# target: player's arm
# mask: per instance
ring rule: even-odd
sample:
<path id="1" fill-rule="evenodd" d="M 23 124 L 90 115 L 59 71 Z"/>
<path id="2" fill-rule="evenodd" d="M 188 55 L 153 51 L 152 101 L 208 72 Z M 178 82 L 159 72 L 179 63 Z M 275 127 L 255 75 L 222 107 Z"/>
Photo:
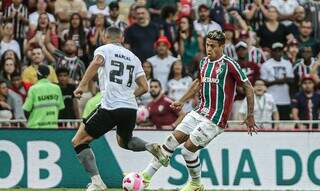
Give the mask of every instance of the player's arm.
<path id="1" fill-rule="evenodd" d="M 88 84 L 93 78 L 96 74 L 100 66 L 101 67 L 104 63 L 104 57 L 98 54 L 97 54 L 91 62 L 77 88 L 74 92 L 75 97 L 80 98 L 83 92 L 83 91 Z"/>
<path id="2" fill-rule="evenodd" d="M 254 118 L 254 93 L 253 88 L 249 80 L 247 80 L 242 83 L 242 87 L 246 96 L 247 100 L 247 116 L 244 122 L 247 126 L 248 130 L 248 132 L 251 136 L 253 131 L 257 132 L 256 131 L 255 125 L 256 126 Z"/>
<path id="3" fill-rule="evenodd" d="M 145 75 L 141 75 L 143 76 L 139 76 L 136 80 L 136 83 L 138 87 L 135 90 L 134 94 L 137 98 L 138 97 L 146 93 L 146 91 L 147 93 L 149 89 L 148 84 L 146 78 L 146 76 Z"/>
<path id="4" fill-rule="evenodd" d="M 185 94 L 177 101 L 172 103 L 171 106 L 172 108 L 177 110 L 181 110 L 185 102 L 189 100 L 194 97 L 199 90 L 200 86 L 200 84 L 199 79 L 195 79 L 192 83 L 191 86 Z"/>
<path id="5" fill-rule="evenodd" d="M 183 119 L 185 117 L 186 113 L 182 111 L 181 110 L 178 114 L 178 117 L 175 122 L 171 125 L 173 128 L 177 127 L 178 123 L 179 125 L 180 123 Z"/>

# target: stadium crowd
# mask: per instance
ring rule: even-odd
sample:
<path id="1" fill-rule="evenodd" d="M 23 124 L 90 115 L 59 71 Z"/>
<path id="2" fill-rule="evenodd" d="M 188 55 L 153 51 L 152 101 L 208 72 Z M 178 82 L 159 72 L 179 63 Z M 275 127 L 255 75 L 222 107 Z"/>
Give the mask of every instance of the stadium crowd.
<path id="1" fill-rule="evenodd" d="M 98 80 L 91 82 L 80 100 L 74 98 L 73 92 L 81 79 L 92 58 L 94 50 L 106 42 L 105 31 L 108 26 L 116 26 L 124 32 L 124 46 L 130 49 L 141 60 L 150 88 L 150 92 L 137 99 L 139 106 L 137 123 L 142 126 L 154 126 L 158 129 L 172 129 L 177 125 L 176 121 L 197 104 L 197 98 L 189 101 L 179 114 L 168 106 L 183 95 L 197 76 L 197 65 L 205 55 L 205 37 L 208 32 L 214 30 L 223 30 L 226 37 L 224 53 L 238 62 L 249 78 L 255 90 L 255 116 L 257 121 L 280 120 L 319 120 L 320 98 L 319 90 L 320 74 L 320 0 L 168 0 L 164 1 L 156 0 L 115 1 L 103 0 L 1 0 L 0 29 L 0 120 L 26 119 L 23 104 L 29 98 L 28 91 L 38 80 L 40 64 L 48 66 L 48 80 L 59 85 L 63 96 L 65 108 L 60 107 L 59 119 L 79 119 L 88 115 L 101 99 Z M 238 88 L 230 120 L 242 120 L 246 112 L 246 107 L 243 90 Z M 309 124 L 300 124 L 295 128 L 309 128 Z M 278 128 L 278 124 L 272 127 Z"/>

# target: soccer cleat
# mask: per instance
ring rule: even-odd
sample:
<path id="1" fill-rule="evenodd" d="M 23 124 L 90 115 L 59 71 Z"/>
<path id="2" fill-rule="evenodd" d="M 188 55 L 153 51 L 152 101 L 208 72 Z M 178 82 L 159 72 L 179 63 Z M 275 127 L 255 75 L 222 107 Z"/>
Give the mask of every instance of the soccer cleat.
<path id="1" fill-rule="evenodd" d="M 87 188 L 86 191 L 107 191 L 107 188 L 105 184 L 104 183 L 98 184 L 89 183 Z"/>
<path id="2" fill-rule="evenodd" d="M 204 191 L 204 185 L 200 183 L 195 183 L 191 181 L 187 184 L 187 185 L 182 188 L 181 191 Z"/>
<path id="3" fill-rule="evenodd" d="M 160 145 L 155 143 L 151 143 L 146 145 L 146 149 L 155 157 L 156 157 L 163 166 L 166 167 L 168 166 L 170 160 L 169 156 L 168 156 L 163 153 Z"/>
<path id="4" fill-rule="evenodd" d="M 147 174 L 142 172 L 138 174 L 142 177 L 143 181 L 144 187 L 145 188 L 149 187 L 151 180 L 152 177 L 147 175 Z"/>

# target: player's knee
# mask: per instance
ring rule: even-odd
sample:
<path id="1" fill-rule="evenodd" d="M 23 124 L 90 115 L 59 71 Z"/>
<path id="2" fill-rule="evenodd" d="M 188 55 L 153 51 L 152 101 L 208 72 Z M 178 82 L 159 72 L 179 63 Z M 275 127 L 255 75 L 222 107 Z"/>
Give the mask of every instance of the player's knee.
<path id="1" fill-rule="evenodd" d="M 81 144 L 89 144 L 92 140 L 93 139 L 89 136 L 86 136 L 82 138 L 81 139 L 77 137 L 74 137 L 71 141 L 71 145 L 72 143 L 73 147 L 75 147 Z"/>

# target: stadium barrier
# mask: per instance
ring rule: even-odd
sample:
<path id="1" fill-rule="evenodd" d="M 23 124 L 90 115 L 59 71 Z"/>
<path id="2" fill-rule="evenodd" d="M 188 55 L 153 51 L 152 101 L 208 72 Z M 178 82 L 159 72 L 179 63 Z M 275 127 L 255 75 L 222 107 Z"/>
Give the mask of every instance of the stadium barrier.
<path id="1" fill-rule="evenodd" d="M 293 130 L 283 130 L 281 121 L 280 131 L 263 129 L 256 136 L 248 136 L 243 128 L 234 130 L 230 128 L 220 135 L 206 148 L 200 151 L 200 155 L 202 166 L 202 176 L 206 189 L 216 189 L 239 190 L 243 189 L 258 190 L 319 190 L 320 184 L 320 133 L 317 129 Z M 56 130 L 16 128 L 12 129 L 0 128 L 0 188 L 26 187 L 31 188 L 51 188 L 55 187 L 78 188 L 84 188 L 90 180 L 80 165 L 70 142 L 75 133 L 75 129 L 60 129 Z M 92 145 L 102 177 L 109 187 L 120 188 L 123 172 L 141 171 L 152 158 L 147 152 L 136 153 L 122 149 L 117 144 L 114 131 L 112 131 L 96 141 Z M 171 189 L 182 187 L 188 181 L 188 173 L 181 155 L 181 149 L 176 149 L 169 168 L 161 168 L 154 178 L 151 184 L 151 190 L 160 188 Z M 137 130 L 133 134 L 148 141 L 161 143 L 171 131 L 157 131 L 156 136 L 154 131 L 146 130 Z"/>

